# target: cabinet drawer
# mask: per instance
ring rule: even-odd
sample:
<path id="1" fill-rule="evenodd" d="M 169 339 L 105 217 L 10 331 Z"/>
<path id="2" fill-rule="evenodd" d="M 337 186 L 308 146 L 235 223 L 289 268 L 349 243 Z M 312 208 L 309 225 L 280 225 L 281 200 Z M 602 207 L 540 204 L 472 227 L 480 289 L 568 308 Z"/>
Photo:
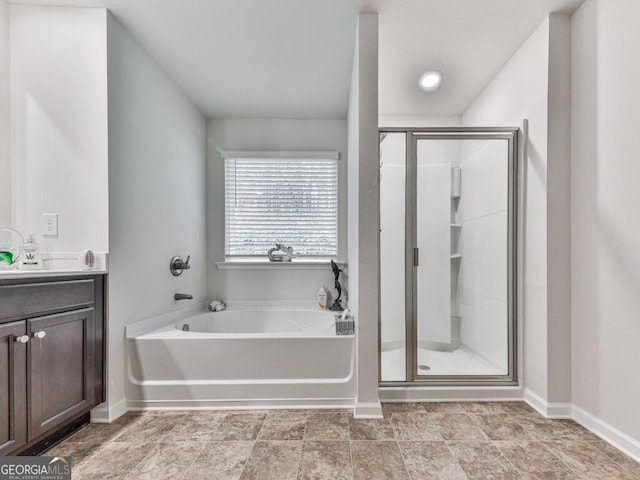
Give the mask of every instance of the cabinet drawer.
<path id="1" fill-rule="evenodd" d="M 0 322 L 31 317 L 56 312 L 90 306 L 94 304 L 94 279 L 82 279 L 56 282 L 47 282 L 0 286 Z"/>

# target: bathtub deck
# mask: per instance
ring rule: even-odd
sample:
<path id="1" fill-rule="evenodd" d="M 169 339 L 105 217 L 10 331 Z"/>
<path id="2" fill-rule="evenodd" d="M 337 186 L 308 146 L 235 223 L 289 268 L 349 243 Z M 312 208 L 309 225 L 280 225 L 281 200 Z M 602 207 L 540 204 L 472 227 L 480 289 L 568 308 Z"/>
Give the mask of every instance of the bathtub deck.
<path id="1" fill-rule="evenodd" d="M 205 480 L 367 479 L 486 479 L 489 471 L 493 478 L 515 479 L 520 478 L 544 479 L 561 478 L 605 478 L 640 479 L 640 465 L 624 455 L 572 421 L 545 419 L 521 402 L 487 403 L 407 403 L 382 405 L 386 417 L 381 420 L 354 420 L 348 410 L 305 410 L 129 413 L 110 425 L 93 424 L 82 429 L 43 455 L 73 456 L 73 480 L 92 479 L 201 479 Z"/>

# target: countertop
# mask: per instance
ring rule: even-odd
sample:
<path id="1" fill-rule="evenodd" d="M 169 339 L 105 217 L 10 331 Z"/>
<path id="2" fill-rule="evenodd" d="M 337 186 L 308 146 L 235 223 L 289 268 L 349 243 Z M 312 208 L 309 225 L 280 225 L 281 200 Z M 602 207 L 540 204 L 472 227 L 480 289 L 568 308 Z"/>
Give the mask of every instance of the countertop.
<path id="1" fill-rule="evenodd" d="M 44 270 L 0 270 L 0 281 L 4 279 L 24 279 L 49 277 L 94 275 L 107 274 L 106 270 L 95 269 L 91 270 L 67 269 L 48 269 Z"/>

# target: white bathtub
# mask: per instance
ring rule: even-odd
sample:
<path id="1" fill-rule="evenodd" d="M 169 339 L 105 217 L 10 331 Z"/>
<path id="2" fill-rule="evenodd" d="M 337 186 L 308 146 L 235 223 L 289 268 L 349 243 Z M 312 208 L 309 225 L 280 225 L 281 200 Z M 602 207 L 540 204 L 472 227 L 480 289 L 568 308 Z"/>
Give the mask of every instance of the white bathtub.
<path id="1" fill-rule="evenodd" d="M 253 338 L 336 337 L 336 330 L 334 320 L 334 312 L 318 310 L 312 310 L 258 307 L 233 310 L 225 310 L 221 312 L 214 312 L 200 313 L 185 319 L 177 323 L 175 328 L 182 331 L 187 324 L 190 333 L 211 333 L 217 337 Z"/>
<path id="2" fill-rule="evenodd" d="M 355 361 L 355 337 L 335 335 L 334 313 L 301 306 L 261 306 L 253 305 L 232 306 L 223 312 L 191 312 L 181 318 L 169 315 L 164 320 L 152 319 L 127 327 L 127 363 L 128 375 L 127 396 L 129 409 L 226 408 L 251 407 L 347 407 L 353 405 L 355 393 L 354 367 Z M 189 331 L 183 330 L 185 324 L 189 326 Z"/>

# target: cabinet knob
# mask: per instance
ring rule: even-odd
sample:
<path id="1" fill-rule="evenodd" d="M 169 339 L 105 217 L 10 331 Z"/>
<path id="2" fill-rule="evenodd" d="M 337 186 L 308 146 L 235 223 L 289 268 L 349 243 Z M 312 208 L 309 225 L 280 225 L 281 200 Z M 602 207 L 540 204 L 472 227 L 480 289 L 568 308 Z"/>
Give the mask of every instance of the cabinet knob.
<path id="1" fill-rule="evenodd" d="M 38 339 L 41 339 L 45 337 L 46 333 L 45 331 L 37 331 L 33 333 L 33 336 Z"/>
<path id="2" fill-rule="evenodd" d="M 29 336 L 27 335 L 22 335 L 15 338 L 15 340 L 16 342 L 21 343 L 23 344 L 28 342 L 29 340 Z"/>

